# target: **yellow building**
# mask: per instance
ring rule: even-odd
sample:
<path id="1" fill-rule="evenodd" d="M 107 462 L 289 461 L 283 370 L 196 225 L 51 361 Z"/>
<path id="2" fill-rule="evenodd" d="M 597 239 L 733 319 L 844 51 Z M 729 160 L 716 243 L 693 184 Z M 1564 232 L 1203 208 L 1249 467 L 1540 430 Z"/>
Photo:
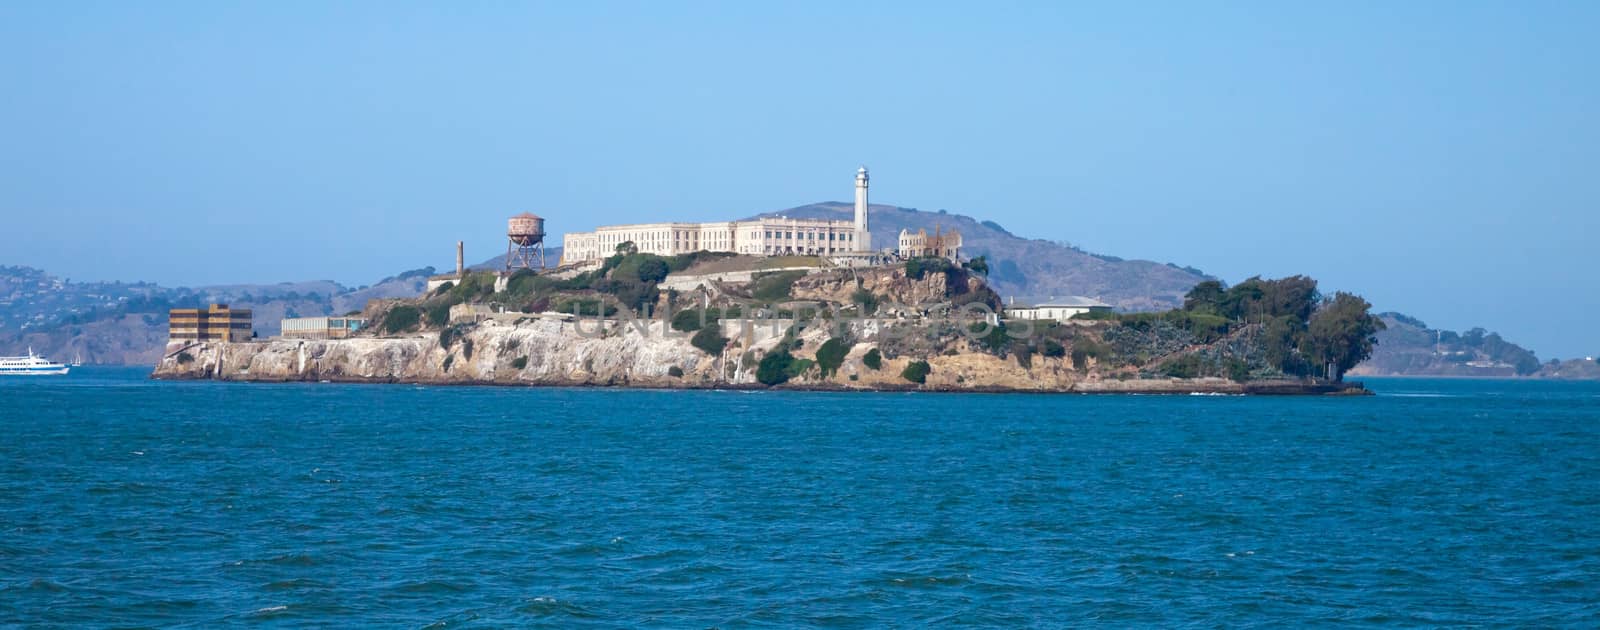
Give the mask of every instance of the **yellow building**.
<path id="1" fill-rule="evenodd" d="M 169 314 L 169 336 L 171 340 L 206 341 L 247 341 L 252 338 L 252 311 L 248 309 L 232 309 L 226 304 L 212 304 L 206 309 L 170 309 Z"/>

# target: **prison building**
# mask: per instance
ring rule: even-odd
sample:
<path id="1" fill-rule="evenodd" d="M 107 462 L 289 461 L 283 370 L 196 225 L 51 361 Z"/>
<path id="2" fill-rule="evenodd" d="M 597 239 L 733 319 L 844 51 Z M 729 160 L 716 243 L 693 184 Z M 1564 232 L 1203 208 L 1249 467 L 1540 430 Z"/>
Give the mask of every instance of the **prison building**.
<path id="1" fill-rule="evenodd" d="M 659 223 L 601 226 L 592 232 L 570 233 L 563 236 L 562 265 L 602 259 L 617 253 L 617 247 L 629 242 L 641 253 L 670 256 L 702 251 L 735 253 L 749 255 L 833 255 L 856 251 L 855 228 L 853 221 L 773 217 L 744 221 L 701 223 Z"/>
<path id="2" fill-rule="evenodd" d="M 191 308 L 183 309 L 170 309 L 169 314 L 169 336 L 171 340 L 192 341 L 247 341 L 252 338 L 252 311 L 248 309 L 232 309 L 226 304 L 212 304 L 206 309 Z"/>

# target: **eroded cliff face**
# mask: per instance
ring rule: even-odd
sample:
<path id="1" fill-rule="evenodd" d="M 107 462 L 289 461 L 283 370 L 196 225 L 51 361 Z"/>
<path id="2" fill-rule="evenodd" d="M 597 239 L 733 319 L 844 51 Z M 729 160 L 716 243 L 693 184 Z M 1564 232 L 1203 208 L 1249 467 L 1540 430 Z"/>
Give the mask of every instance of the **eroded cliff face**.
<path id="1" fill-rule="evenodd" d="M 661 322 L 650 323 L 644 332 L 613 323 L 603 332 L 601 322 L 571 322 L 558 319 L 531 318 L 515 324 L 488 321 L 464 328 L 446 338 L 436 331 L 400 337 L 323 340 L 284 340 L 228 344 L 210 343 L 183 350 L 173 345 L 154 373 L 157 378 L 214 378 L 223 380 L 405 382 L 440 383 L 515 383 L 565 385 L 690 385 L 717 381 L 719 360 L 691 346 L 682 332 L 663 333 Z M 669 375 L 674 367 L 683 372 L 683 377 Z M 182 360 L 184 352 L 193 359 Z"/>
<path id="2" fill-rule="evenodd" d="M 756 379 L 756 363 L 781 342 L 792 321 L 782 320 L 749 323 L 722 321 L 723 334 L 731 340 L 726 350 L 714 357 L 691 345 L 689 334 L 668 330 L 661 321 L 635 324 L 612 322 L 603 332 L 597 322 L 531 317 L 512 323 L 489 321 L 460 329 L 443 344 L 438 331 L 401 337 L 171 345 L 154 373 L 154 378 L 280 381 L 660 387 L 665 388 L 764 388 Z M 1246 392 L 1245 386 L 1222 379 L 1121 380 L 1103 377 L 1093 362 L 1083 370 L 1074 369 L 1070 359 L 1033 356 L 1025 367 L 1015 357 L 1003 358 L 972 350 L 954 350 L 925 359 L 931 367 L 924 384 L 911 383 L 901 375 L 913 357 L 884 357 L 878 370 L 867 367 L 864 358 L 882 335 L 895 333 L 898 322 L 865 320 L 835 325 L 806 326 L 791 354 L 797 358 L 815 359 L 817 348 L 835 335 L 856 340 L 836 373 L 824 378 L 816 368 L 778 387 L 782 388 L 892 390 L 1083 392 Z"/>
<path id="3" fill-rule="evenodd" d="M 838 269 L 808 275 L 796 281 L 790 293 L 796 299 L 849 305 L 858 289 L 863 289 L 890 303 L 919 307 L 952 302 L 953 297 L 960 301 L 980 301 L 997 307 L 998 299 L 982 280 L 959 270 L 952 272 L 930 272 L 920 279 L 908 277 L 904 264 L 858 270 Z"/>

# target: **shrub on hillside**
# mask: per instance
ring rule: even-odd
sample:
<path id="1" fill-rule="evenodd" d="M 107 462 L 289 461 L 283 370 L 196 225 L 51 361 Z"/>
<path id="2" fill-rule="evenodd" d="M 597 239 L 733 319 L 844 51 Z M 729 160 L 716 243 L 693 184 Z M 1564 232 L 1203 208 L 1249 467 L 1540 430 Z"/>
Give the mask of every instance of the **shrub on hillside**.
<path id="1" fill-rule="evenodd" d="M 696 308 L 683 310 L 673 314 L 671 325 L 674 330 L 685 332 L 693 332 L 714 324 L 724 318 L 739 317 L 740 309 L 733 307 L 722 309 L 711 307 L 703 309 Z"/>
<path id="2" fill-rule="evenodd" d="M 1071 356 L 1074 368 L 1081 371 L 1087 368 L 1089 358 L 1094 358 L 1098 360 L 1106 358 L 1110 355 L 1110 348 L 1088 339 L 1075 340 L 1072 346 Z"/>
<path id="3" fill-rule="evenodd" d="M 649 283 L 658 283 L 665 279 L 670 270 L 667 262 L 659 257 L 652 257 L 639 263 L 636 272 L 636 277 L 640 282 Z"/>
<path id="4" fill-rule="evenodd" d="M 719 356 L 728 343 L 728 339 L 722 336 L 719 326 L 708 326 L 698 331 L 691 339 L 691 345 L 711 356 Z"/>
<path id="5" fill-rule="evenodd" d="M 863 356 L 862 363 L 868 368 L 874 370 L 878 370 L 882 368 L 882 355 L 878 348 L 872 348 Z"/>
<path id="6" fill-rule="evenodd" d="M 788 352 L 776 351 L 766 355 L 758 365 L 756 376 L 758 381 L 770 387 L 786 382 L 790 376 L 789 371 L 793 358 Z"/>
<path id="7" fill-rule="evenodd" d="M 1060 358 L 1066 355 L 1065 347 L 1060 343 L 1051 339 L 1044 339 L 1040 346 L 1040 354 L 1049 358 Z"/>
<path id="8" fill-rule="evenodd" d="M 947 259 L 940 257 L 921 257 L 907 261 L 906 265 L 907 277 L 917 280 L 923 280 L 929 273 L 945 273 L 954 270 L 956 266 Z"/>
<path id="9" fill-rule="evenodd" d="M 805 271 L 784 271 L 764 273 L 754 276 L 751 287 L 752 295 L 755 299 L 770 303 L 790 300 L 793 285 L 797 280 L 805 275 Z"/>
<path id="10" fill-rule="evenodd" d="M 428 324 L 432 326 L 446 326 L 449 322 L 449 314 L 450 308 L 454 305 L 448 300 L 442 300 L 434 302 L 427 303 L 425 314 Z"/>
<path id="11" fill-rule="evenodd" d="M 409 305 L 401 305 L 390 309 L 383 317 L 382 330 L 389 334 L 394 334 L 409 330 L 415 327 L 420 323 L 421 313 L 417 307 Z"/>
<path id="12" fill-rule="evenodd" d="M 976 334 L 988 327 L 988 332 L 981 337 L 973 340 L 980 348 L 989 353 L 1004 358 L 1006 351 L 1012 344 L 1004 324 L 992 325 L 985 323 L 975 323 L 970 325 L 968 329 L 971 333 Z"/>
<path id="13" fill-rule="evenodd" d="M 852 302 L 860 307 L 861 314 L 873 314 L 877 309 L 880 302 L 879 298 L 872 292 L 864 288 L 858 288 L 852 295 Z"/>
<path id="14" fill-rule="evenodd" d="M 842 364 L 849 350 L 840 338 L 831 338 L 820 346 L 816 352 L 816 362 L 820 368 L 822 377 L 826 378 L 834 374 Z"/>
<path id="15" fill-rule="evenodd" d="M 919 384 L 925 384 L 927 376 L 931 371 L 931 367 L 927 361 L 913 361 L 903 370 L 901 376 L 907 381 Z"/>

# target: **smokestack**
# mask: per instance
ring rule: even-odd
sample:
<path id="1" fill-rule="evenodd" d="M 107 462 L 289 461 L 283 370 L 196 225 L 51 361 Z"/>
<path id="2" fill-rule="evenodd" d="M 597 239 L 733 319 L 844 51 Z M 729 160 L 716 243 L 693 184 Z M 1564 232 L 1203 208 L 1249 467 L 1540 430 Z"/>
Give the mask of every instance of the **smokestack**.
<path id="1" fill-rule="evenodd" d="M 459 278 L 464 278 L 464 274 L 465 270 L 464 265 L 464 241 L 458 241 L 456 251 L 456 273 Z"/>

